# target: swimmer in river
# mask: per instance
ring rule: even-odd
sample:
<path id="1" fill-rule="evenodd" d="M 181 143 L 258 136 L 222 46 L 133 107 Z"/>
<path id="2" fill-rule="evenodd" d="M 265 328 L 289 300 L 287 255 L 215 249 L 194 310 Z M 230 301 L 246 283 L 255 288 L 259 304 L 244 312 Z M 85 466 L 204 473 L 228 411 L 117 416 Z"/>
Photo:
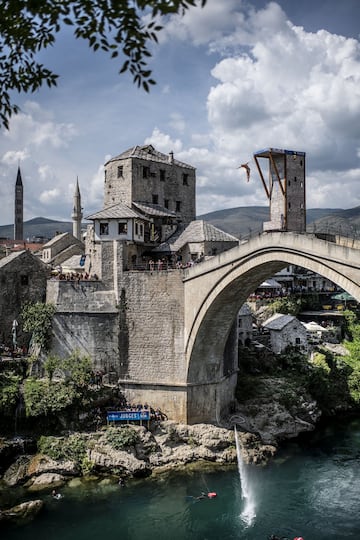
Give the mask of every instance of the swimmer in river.
<path id="1" fill-rule="evenodd" d="M 62 495 L 55 490 L 54 488 L 52 492 L 52 497 L 57 500 L 61 499 L 62 497 Z"/>

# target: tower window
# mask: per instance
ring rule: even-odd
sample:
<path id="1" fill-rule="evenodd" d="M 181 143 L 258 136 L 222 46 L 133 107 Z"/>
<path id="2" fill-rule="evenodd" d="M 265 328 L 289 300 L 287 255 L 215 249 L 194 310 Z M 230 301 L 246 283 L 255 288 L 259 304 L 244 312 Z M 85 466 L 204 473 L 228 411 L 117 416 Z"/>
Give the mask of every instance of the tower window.
<path id="1" fill-rule="evenodd" d="M 184 185 L 188 186 L 188 181 L 189 175 L 187 173 L 183 173 L 182 178 L 183 182 L 183 186 Z"/>
<path id="2" fill-rule="evenodd" d="M 28 285 L 29 283 L 29 276 L 27 275 L 21 275 L 20 277 L 20 281 L 21 285 Z"/>
<path id="3" fill-rule="evenodd" d="M 165 170 L 161 169 L 160 170 L 160 181 L 165 181 Z"/>
<path id="4" fill-rule="evenodd" d="M 109 224 L 106 222 L 102 222 L 104 223 L 100 223 L 100 235 L 108 235 L 109 233 Z"/>
<path id="5" fill-rule="evenodd" d="M 288 203 L 288 207 L 290 210 L 291 206 L 291 202 Z"/>
<path id="6" fill-rule="evenodd" d="M 157 194 L 153 194 L 152 197 L 152 203 L 154 204 L 158 204 L 158 196 Z"/>
<path id="7" fill-rule="evenodd" d="M 181 201 L 176 201 L 176 212 L 180 212 L 181 210 Z"/>
<path id="8" fill-rule="evenodd" d="M 143 178 L 149 178 L 150 174 L 150 168 L 147 166 L 143 166 Z"/>
<path id="9" fill-rule="evenodd" d="M 169 199 L 164 199 L 164 207 L 168 209 L 169 207 Z"/>
<path id="10" fill-rule="evenodd" d="M 119 178 L 123 176 L 123 166 L 118 166 L 117 169 L 117 177 Z"/>
<path id="11" fill-rule="evenodd" d="M 127 223 L 125 222 L 119 222 L 118 225 L 118 233 L 119 235 L 123 234 L 127 234 Z"/>

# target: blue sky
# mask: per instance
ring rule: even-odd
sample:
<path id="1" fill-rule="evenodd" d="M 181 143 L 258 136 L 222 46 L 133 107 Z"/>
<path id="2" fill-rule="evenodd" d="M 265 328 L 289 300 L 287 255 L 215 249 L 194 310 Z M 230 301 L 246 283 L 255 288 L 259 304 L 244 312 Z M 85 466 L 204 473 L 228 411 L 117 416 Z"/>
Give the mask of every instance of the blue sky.
<path id="1" fill-rule="evenodd" d="M 287 148 L 307 152 L 307 208 L 350 208 L 360 205 L 360 46 L 359 39 L 360 2 L 356 0 L 280 0 L 276 2 L 232 0 L 208 0 L 205 8 L 193 8 L 183 17 L 166 19 L 150 63 L 157 84 L 148 94 L 134 86 L 129 75 L 118 75 L 121 60 L 111 60 L 104 54 L 91 52 L 86 44 L 74 39 L 69 28 L 60 34 L 54 47 L 42 53 L 41 61 L 60 76 L 58 87 L 16 97 L 22 112 L 10 121 L 10 131 L 0 130 L 0 224 L 13 223 L 14 189 L 18 163 L 21 167 L 25 192 L 24 220 L 39 216 L 70 221 L 75 182 L 78 176 L 85 216 L 101 208 L 103 199 L 103 165 L 108 159 L 135 145 L 151 143 L 162 152 L 173 151 L 176 158 L 197 168 L 197 214 L 241 206 L 266 205 L 267 201 L 252 156 L 255 151 L 267 147 Z M 236 167 L 249 160 L 251 177 L 247 184 L 245 170 Z"/>

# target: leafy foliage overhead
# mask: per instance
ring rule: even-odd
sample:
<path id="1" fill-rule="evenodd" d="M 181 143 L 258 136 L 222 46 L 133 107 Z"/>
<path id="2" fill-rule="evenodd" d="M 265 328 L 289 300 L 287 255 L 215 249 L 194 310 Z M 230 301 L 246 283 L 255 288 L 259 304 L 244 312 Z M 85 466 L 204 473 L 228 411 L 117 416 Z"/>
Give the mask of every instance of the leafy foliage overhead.
<path id="1" fill-rule="evenodd" d="M 0 33 L 0 121 L 8 129 L 11 114 L 19 112 L 19 107 L 12 102 L 11 91 L 26 92 L 35 92 L 45 83 L 50 87 L 56 86 L 58 76 L 36 59 L 38 54 L 44 49 L 55 44 L 56 36 L 64 26 L 73 26 L 75 37 L 84 39 L 94 51 L 103 50 L 115 59 L 121 51 L 124 58 L 119 73 L 130 71 L 135 83 L 146 91 L 155 83 L 147 66 L 147 60 L 151 55 L 148 48 L 148 43 L 157 41 L 157 34 L 163 28 L 158 22 L 160 16 L 172 14 L 183 14 L 190 6 L 196 6 L 196 0 L 99 0 L 95 2 L 91 0 L 9 0 L 1 2 Z M 201 0 L 201 6 L 205 5 L 206 0 Z"/>

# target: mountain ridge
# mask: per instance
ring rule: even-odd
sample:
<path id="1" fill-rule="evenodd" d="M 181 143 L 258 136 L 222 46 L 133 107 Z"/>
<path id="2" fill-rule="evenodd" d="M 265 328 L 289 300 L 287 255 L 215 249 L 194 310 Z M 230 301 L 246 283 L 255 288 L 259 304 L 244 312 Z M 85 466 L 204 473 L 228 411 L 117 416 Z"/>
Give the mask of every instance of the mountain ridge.
<path id="1" fill-rule="evenodd" d="M 197 216 L 197 218 L 208 222 L 222 230 L 239 238 L 262 231 L 262 223 L 269 220 L 269 208 L 265 206 L 245 206 L 219 210 Z M 356 238 L 360 238 L 360 206 L 348 209 L 336 208 L 320 208 L 308 209 L 306 214 L 307 220 L 307 232 L 313 232 L 327 234 L 339 234 Z M 73 227 L 72 221 L 59 221 L 42 217 L 36 217 L 24 222 L 24 238 L 29 241 L 35 238 L 51 239 L 58 233 L 68 232 L 72 233 Z M 4 239 L 13 239 L 14 226 L 10 224 L 0 226 L 0 237 Z M 83 223 L 81 227 L 86 228 L 87 223 Z"/>

